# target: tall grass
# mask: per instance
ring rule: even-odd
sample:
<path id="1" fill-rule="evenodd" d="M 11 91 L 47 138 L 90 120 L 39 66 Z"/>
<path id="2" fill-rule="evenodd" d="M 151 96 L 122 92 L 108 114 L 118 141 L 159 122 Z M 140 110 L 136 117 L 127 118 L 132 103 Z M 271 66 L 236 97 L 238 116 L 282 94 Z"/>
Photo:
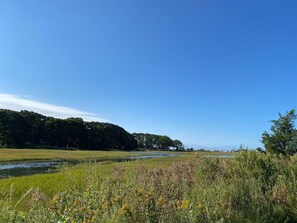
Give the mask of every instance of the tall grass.
<path id="1" fill-rule="evenodd" d="M 86 159 L 105 159 L 125 157 L 135 156 L 139 156 L 139 154 L 131 152 L 119 151 L 91 151 L 77 150 L 73 151 L 69 150 L 62 150 L 55 149 L 57 150 L 43 149 L 10 149 L 0 148 L 0 161 L 25 161 L 48 160 L 52 160 L 57 159 L 61 160 Z"/>
<path id="2" fill-rule="evenodd" d="M 67 183 L 61 192 L 52 195 L 48 195 L 38 188 L 31 187 L 23 195 L 20 202 L 13 201 L 13 194 L 14 188 L 10 188 L 5 194 L 1 194 L 0 215 L 2 222 L 137 222 L 141 223 L 154 222 L 168 222 L 172 223 L 191 222 L 297 222 L 297 190 L 296 186 L 297 168 L 297 157 L 286 157 L 260 154 L 251 151 L 239 153 L 234 159 L 218 159 L 201 157 L 194 159 L 162 166 L 140 165 L 136 163 L 124 164 L 114 164 L 112 174 L 104 175 L 96 165 L 84 165 L 78 177 L 68 172 Z M 25 201 L 27 209 L 22 211 L 18 206 Z"/>

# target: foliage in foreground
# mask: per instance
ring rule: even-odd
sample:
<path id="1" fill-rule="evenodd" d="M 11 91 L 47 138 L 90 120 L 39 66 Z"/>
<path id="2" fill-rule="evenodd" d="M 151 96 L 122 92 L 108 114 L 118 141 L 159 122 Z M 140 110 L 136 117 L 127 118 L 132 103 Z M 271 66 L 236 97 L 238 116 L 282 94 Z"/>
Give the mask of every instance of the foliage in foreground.
<path id="1" fill-rule="evenodd" d="M 11 202 L 9 194 L 1 194 L 0 217 L 3 222 L 140 222 L 194 222 L 297 222 L 297 184 L 296 180 L 297 174 L 297 157 L 277 157 L 273 155 L 266 155 L 253 152 L 241 152 L 233 159 L 214 159 L 200 158 L 190 161 L 173 164 L 169 167 L 164 168 L 156 167 L 149 169 L 140 165 L 136 172 L 126 169 L 122 166 L 117 166 L 111 176 L 106 178 L 101 177 L 96 167 L 91 165 L 86 167 L 86 173 L 84 181 L 79 184 L 74 183 L 66 190 L 50 198 L 45 196 L 38 188 L 32 189 L 25 194 L 28 211 L 19 211 L 16 204 Z"/>

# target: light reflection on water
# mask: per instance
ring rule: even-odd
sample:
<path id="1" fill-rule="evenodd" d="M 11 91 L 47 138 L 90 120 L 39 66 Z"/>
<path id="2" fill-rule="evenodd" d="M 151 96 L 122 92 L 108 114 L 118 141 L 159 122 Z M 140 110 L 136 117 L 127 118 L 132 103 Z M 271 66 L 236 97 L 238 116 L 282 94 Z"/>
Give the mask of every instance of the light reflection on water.
<path id="1" fill-rule="evenodd" d="M 0 170 L 6 170 L 20 168 L 33 168 L 48 167 L 54 165 L 60 164 L 62 162 L 33 162 L 31 163 L 18 163 L 8 164 L 4 164 L 0 165 Z"/>
<path id="2" fill-rule="evenodd" d="M 97 163 L 105 161 L 119 162 L 132 161 L 144 159 L 163 157 L 184 156 L 180 154 L 167 153 L 153 152 L 134 152 L 141 155 L 138 156 L 130 157 L 115 158 L 102 160 L 103 159 L 91 160 L 65 160 L 55 161 L 33 162 L 24 162 L 6 163 L 0 164 L 0 178 L 6 178 L 10 177 L 30 175 L 44 173 L 52 173 L 58 171 L 59 166 L 64 165 L 75 165 L 79 163 L 91 162 L 95 162 Z M 214 158 L 231 158 L 235 156 L 230 155 L 209 155 L 203 157 Z"/>
<path id="3" fill-rule="evenodd" d="M 180 156 L 177 154 L 171 154 L 167 153 L 167 154 L 155 152 L 135 152 L 142 155 L 139 156 L 118 158 L 116 158 L 101 160 L 103 159 L 95 160 L 70 160 L 56 161 L 34 162 L 24 162 L 6 163 L 0 164 L 0 178 L 6 178 L 10 177 L 30 175 L 42 173 L 52 173 L 57 171 L 59 166 L 64 165 L 75 165 L 79 163 L 90 162 L 97 162 L 108 161 L 117 162 L 132 161 L 141 159 L 145 159 L 163 157 Z"/>

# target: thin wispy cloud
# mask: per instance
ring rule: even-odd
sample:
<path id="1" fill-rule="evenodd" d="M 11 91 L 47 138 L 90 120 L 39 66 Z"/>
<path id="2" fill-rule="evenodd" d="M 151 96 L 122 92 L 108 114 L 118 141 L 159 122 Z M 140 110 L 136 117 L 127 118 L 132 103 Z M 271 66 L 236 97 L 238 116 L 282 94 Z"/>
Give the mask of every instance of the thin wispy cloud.
<path id="1" fill-rule="evenodd" d="M 110 122 L 106 119 L 102 118 L 95 114 L 83 111 L 82 111 L 72 108 L 50 104 L 42 102 L 36 101 L 22 97 L 9 94 L 1 94 L 0 92 L 0 108 L 13 110 L 17 111 L 26 110 L 32 111 L 43 114 L 43 115 L 48 116 L 52 116 L 57 118 L 61 118 L 63 119 L 71 117 L 79 117 L 87 121 Z"/>

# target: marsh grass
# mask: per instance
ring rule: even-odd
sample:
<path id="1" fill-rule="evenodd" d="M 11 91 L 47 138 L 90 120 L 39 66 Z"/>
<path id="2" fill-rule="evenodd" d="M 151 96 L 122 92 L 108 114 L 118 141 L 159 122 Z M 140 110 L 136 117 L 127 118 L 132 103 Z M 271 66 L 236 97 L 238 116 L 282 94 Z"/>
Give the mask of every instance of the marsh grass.
<path id="1" fill-rule="evenodd" d="M 67 150 L 60 150 L 38 149 L 10 149 L 0 148 L 0 161 L 4 162 L 5 161 L 20 161 L 53 160 L 73 160 L 96 159 L 100 159 L 117 158 L 134 156 L 138 156 L 139 154 L 131 152 L 113 151 L 93 151 L 73 150 L 75 151 Z"/>
<path id="2" fill-rule="evenodd" d="M 9 188 L 9 182 L 7 182 L 8 191 L 1 194 L 0 215 L 2 222 L 137 222 L 141 223 L 152 222 L 193 222 L 297 222 L 297 197 L 296 192 L 297 160 L 296 156 L 290 157 L 272 156 L 251 152 L 240 152 L 234 159 L 227 159 L 176 157 L 154 159 L 123 163 L 83 164 L 74 168 L 65 167 L 60 173 L 51 175 L 63 179 L 60 190 L 49 193 L 50 189 L 30 184 L 24 190 L 18 204 L 14 199 L 18 185 Z M 25 204 L 26 209 L 21 209 L 21 203 Z M 30 178 L 24 176 L 24 180 Z"/>
<path id="3" fill-rule="evenodd" d="M 144 165 L 148 168 L 151 168 L 157 165 L 164 167 L 168 166 L 175 162 L 186 160 L 194 158 L 193 154 L 189 155 L 190 156 L 169 157 L 155 158 L 150 159 L 138 160 L 131 161 L 118 163 L 111 160 L 109 161 L 98 162 L 90 161 L 85 161 L 81 163 L 74 166 L 68 165 L 63 166 L 59 167 L 58 172 L 47 174 L 40 174 L 28 176 L 14 177 L 3 179 L 0 180 L 0 195 L 6 195 L 10 194 L 10 196 L 12 203 L 18 202 L 21 197 L 31 188 L 37 188 L 49 197 L 66 190 L 70 185 L 80 185 L 80 189 L 84 189 L 83 182 L 84 178 L 89 178 L 90 174 L 87 172 L 92 168 L 94 173 L 96 169 L 96 174 L 101 176 L 103 178 L 111 176 L 116 166 L 121 165 L 128 169 L 132 171 L 137 169 L 139 165 Z M 25 200 L 18 205 L 18 209 L 24 210 L 28 208 L 26 202 L 26 198 Z"/>
<path id="4" fill-rule="evenodd" d="M 93 159 L 101 160 L 122 158 L 129 157 L 145 155 L 145 150 L 143 155 L 139 153 L 131 151 L 132 152 L 118 151 L 95 151 L 73 150 L 61 150 L 55 149 L 57 150 L 43 149 L 14 149 L 0 148 L 0 162 L 23 161 L 27 161 L 50 160 L 95 160 Z M 167 153 L 180 155 L 185 156 L 191 156 L 196 153 L 202 156 L 213 155 L 228 155 L 232 153 L 226 152 L 186 152 L 164 151 L 154 151 L 160 153 Z M 148 155 L 153 151 L 147 151 Z"/>

